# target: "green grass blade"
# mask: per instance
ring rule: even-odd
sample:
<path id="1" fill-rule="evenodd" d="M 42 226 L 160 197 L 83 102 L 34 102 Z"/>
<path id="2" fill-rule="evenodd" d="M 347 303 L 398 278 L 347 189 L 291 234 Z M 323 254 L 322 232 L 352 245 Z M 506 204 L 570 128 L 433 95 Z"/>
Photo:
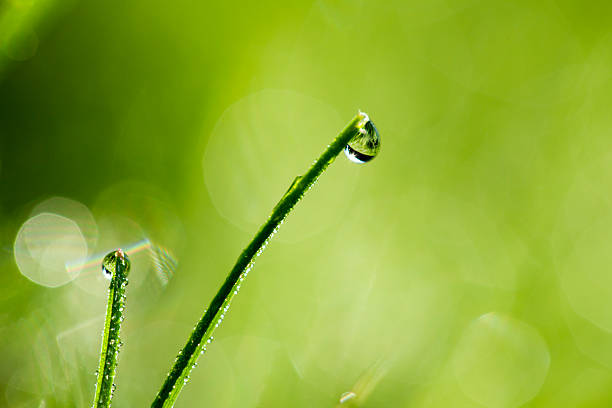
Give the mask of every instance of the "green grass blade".
<path id="1" fill-rule="evenodd" d="M 110 275 L 111 279 L 108 291 L 108 299 L 99 365 L 97 375 L 96 389 L 92 407 L 97 408 L 110 407 L 114 388 L 114 379 L 116 371 L 118 353 L 121 344 L 119 335 L 125 304 L 125 289 L 128 282 L 127 277 L 130 267 L 129 259 L 122 250 L 119 249 L 110 253 L 104 258 L 102 266 L 104 273 Z"/>
<path id="2" fill-rule="evenodd" d="M 228 309 L 232 299 L 237 293 L 242 282 L 252 267 L 255 259 L 263 251 L 269 240 L 280 226 L 286 217 L 308 189 L 312 186 L 323 172 L 345 148 L 352 139 L 367 133 L 366 124 L 370 123 L 368 116 L 361 112 L 356 115 L 327 148 L 305 174 L 296 178 L 279 202 L 274 208 L 271 214 L 250 243 L 243 251 L 238 258 L 235 265 L 191 334 L 184 348 L 180 351 L 172 368 L 151 406 L 155 408 L 164 407 L 172 407 L 184 385 L 188 381 L 188 377 L 198 358 L 206 349 L 206 345 L 212 340 L 212 334 L 222 321 Z"/>

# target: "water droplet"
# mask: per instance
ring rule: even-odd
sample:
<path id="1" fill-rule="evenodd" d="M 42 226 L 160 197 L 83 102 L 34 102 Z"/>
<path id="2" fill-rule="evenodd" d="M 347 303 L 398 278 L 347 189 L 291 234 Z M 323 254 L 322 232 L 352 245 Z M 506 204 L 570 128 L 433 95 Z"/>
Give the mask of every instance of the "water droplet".
<path id="1" fill-rule="evenodd" d="M 369 119 L 368 115 L 362 112 L 362 120 L 357 124 L 358 132 L 353 137 L 344 149 L 345 154 L 352 162 L 361 164 L 372 160 L 378 153 L 380 149 L 381 139 L 379 134 L 373 122 Z"/>
<path id="2" fill-rule="evenodd" d="M 125 253 L 120 249 L 111 252 L 104 257 L 102 264 L 102 271 L 105 277 L 110 280 L 115 272 L 115 268 L 118 261 L 124 268 L 124 273 L 127 277 L 130 267 L 130 263 L 129 259 Z"/>

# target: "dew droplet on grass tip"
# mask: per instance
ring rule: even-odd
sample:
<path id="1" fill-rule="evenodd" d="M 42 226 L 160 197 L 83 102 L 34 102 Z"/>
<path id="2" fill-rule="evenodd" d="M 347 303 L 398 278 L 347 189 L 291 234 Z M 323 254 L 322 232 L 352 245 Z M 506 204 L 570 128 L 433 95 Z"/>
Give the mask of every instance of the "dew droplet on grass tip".
<path id="1" fill-rule="evenodd" d="M 381 139 L 377 129 L 373 123 L 365 113 L 360 113 L 364 116 L 357 126 L 359 130 L 348 143 L 344 150 L 345 154 L 349 160 L 355 163 L 362 164 L 370 161 L 377 155 L 380 149 Z"/>
<path id="2" fill-rule="evenodd" d="M 130 263 L 129 259 L 125 253 L 120 249 L 118 249 L 111 252 L 104 257 L 102 264 L 102 271 L 104 275 L 107 279 L 111 279 L 118 263 L 124 268 L 124 274 L 126 277 L 129 272 L 130 268 Z M 127 284 L 127 280 L 124 284 Z"/>

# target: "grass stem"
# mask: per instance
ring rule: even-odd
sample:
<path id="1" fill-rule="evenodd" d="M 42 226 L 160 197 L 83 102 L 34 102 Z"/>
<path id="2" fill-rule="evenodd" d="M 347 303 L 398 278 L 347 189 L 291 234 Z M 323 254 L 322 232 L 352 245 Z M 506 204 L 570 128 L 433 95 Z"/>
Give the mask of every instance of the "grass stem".
<path id="1" fill-rule="evenodd" d="M 368 115 L 360 112 L 349 123 L 313 164 L 305 174 L 297 177 L 275 207 L 267 220 L 261 227 L 253 239 L 240 255 L 229 274 L 202 317 L 196 325 L 185 346 L 180 352 L 171 370 L 152 404 L 152 408 L 167 407 L 172 407 L 198 358 L 206 349 L 206 345 L 212 341 L 212 334 L 222 321 L 233 297 L 238 291 L 242 282 L 252 267 L 255 259 L 264 249 L 270 239 L 293 208 L 328 166 L 334 161 L 336 157 L 359 132 L 364 132 L 363 128 L 369 121 Z"/>
<path id="2" fill-rule="evenodd" d="M 115 386 L 114 381 L 119 350 L 121 343 L 119 335 L 125 304 L 125 288 L 127 284 L 127 277 L 130 267 L 129 259 L 122 250 L 119 249 L 110 253 L 104 258 L 102 266 L 103 272 L 111 278 L 108 293 L 108 299 L 99 365 L 97 375 L 96 389 L 92 408 L 105 408 L 110 407 Z"/>

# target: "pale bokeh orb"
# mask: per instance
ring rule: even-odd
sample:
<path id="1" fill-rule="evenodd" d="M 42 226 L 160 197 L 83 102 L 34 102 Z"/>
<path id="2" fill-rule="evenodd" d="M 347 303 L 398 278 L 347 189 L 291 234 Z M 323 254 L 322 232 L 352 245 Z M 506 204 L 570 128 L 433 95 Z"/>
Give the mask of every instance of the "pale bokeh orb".
<path id="1" fill-rule="evenodd" d="M 605 331 L 612 332 L 612 277 L 610 266 L 612 262 L 612 206 L 609 198 L 612 191 L 612 167 L 610 163 L 612 152 L 604 151 L 597 156 L 589 158 L 589 163 L 584 165 L 574 177 L 564 201 L 552 239 L 552 245 L 556 269 L 559 275 L 560 286 L 571 307 L 577 314 Z"/>
<path id="2" fill-rule="evenodd" d="M 340 119 L 334 108 L 317 99 L 294 92 L 281 90 L 264 90 L 249 95 L 230 106 L 223 114 L 212 131 L 203 159 L 204 180 L 212 202 L 219 214 L 244 231 L 253 232 L 269 216 L 273 208 L 290 186 L 296 176 L 302 175 L 333 140 L 346 124 L 346 120 Z M 359 169 L 343 158 L 334 163 L 318 181 L 311 192 L 300 202 L 300 210 L 291 215 L 291 222 L 282 227 L 281 239 L 296 242 L 320 232 L 339 221 L 354 191 Z"/>
<path id="3" fill-rule="evenodd" d="M 78 274 L 68 271 L 66 264 L 75 259 L 86 258 L 88 251 L 87 243 L 77 223 L 68 218 L 53 213 L 41 213 L 30 218 L 22 225 L 17 234 L 14 245 L 14 254 L 16 263 L 22 275 L 37 284 L 48 287 L 56 287 L 66 284 L 75 278 Z"/>
<path id="4" fill-rule="evenodd" d="M 63 197 L 56 196 L 45 200 L 36 205 L 31 212 L 30 217 L 42 213 L 50 213 L 59 215 L 67 218 L 75 222 L 79 227 L 87 243 L 89 250 L 95 247 L 99 236 L 98 226 L 89 208 L 80 202 Z"/>
<path id="5" fill-rule="evenodd" d="M 547 345 L 536 329 L 521 321 L 499 313 L 493 312 L 480 316 L 467 327 L 458 345 L 453 363 L 454 374 L 462 391 L 473 400 L 487 407 L 494 408 L 513 408 L 521 406 L 538 394 L 548 373 L 550 362 L 550 356 Z"/>

